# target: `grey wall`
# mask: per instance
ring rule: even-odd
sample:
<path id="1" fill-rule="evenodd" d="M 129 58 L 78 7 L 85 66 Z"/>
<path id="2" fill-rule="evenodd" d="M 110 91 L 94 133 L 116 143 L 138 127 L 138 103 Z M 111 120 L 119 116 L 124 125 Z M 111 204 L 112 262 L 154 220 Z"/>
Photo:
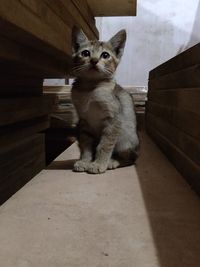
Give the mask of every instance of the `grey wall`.
<path id="1" fill-rule="evenodd" d="M 120 17 L 96 18 L 98 28 L 100 32 L 100 39 L 107 40 L 120 29 L 124 28 L 127 30 L 128 36 L 125 52 L 121 63 L 118 70 L 116 78 L 120 84 L 125 85 L 143 86 L 147 85 L 148 79 L 148 71 L 184 50 L 192 46 L 200 41 L 200 0 L 138 0 L 137 15 L 136 17 Z"/>

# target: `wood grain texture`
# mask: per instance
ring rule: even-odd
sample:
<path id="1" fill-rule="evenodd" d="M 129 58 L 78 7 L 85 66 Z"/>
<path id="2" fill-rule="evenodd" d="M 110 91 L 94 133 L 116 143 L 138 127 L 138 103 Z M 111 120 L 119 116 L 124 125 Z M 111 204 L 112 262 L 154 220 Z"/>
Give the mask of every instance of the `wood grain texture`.
<path id="1" fill-rule="evenodd" d="M 172 58 L 166 62 L 160 65 L 154 69 L 150 71 L 149 76 L 150 79 L 153 79 L 160 76 L 177 71 L 181 70 L 200 63 L 200 43 L 196 45 L 187 50 Z"/>
<path id="2" fill-rule="evenodd" d="M 45 1 L 48 6 L 63 22 L 70 27 L 71 31 L 71 33 L 74 26 L 75 26 L 82 29 L 86 35 L 89 39 L 97 39 L 98 37 L 98 31 L 96 27 L 95 26 L 95 22 L 93 17 L 89 12 L 87 8 L 87 5 L 86 0 L 68 1 L 61 0 L 57 1 L 51 0 L 45 0 Z M 70 48 L 71 46 L 71 37 L 67 40 L 70 44 Z M 80 1 L 80 5 L 76 4 Z"/>
<path id="3" fill-rule="evenodd" d="M 175 108 L 188 110 L 200 115 L 200 88 L 186 88 L 188 89 L 181 88 L 177 88 L 179 89 L 161 90 L 149 90 L 148 93 L 148 100 L 156 103 L 162 105 Z"/>
<path id="4" fill-rule="evenodd" d="M 18 96 L 22 95 L 24 96 L 29 95 L 38 96 L 42 95 L 42 93 L 43 79 L 29 76 L 20 76 L 13 74 L 7 75 L 9 74 L 4 74 L 4 76 L 1 72 L 0 79 L 0 96 L 2 97 L 11 96 Z"/>
<path id="5" fill-rule="evenodd" d="M 149 133 L 164 152 L 182 174 L 197 192 L 200 194 L 200 107 L 200 44 L 197 45 L 164 63 L 150 72 L 149 77 L 149 85 L 148 100 L 146 106 L 146 126 Z"/>
<path id="6" fill-rule="evenodd" d="M 75 7 L 79 12 L 82 16 L 82 17 L 86 23 L 87 24 L 83 23 L 82 19 L 79 21 L 76 19 L 80 17 L 75 16 L 76 21 L 80 28 L 81 27 L 82 27 L 84 31 L 84 26 L 83 28 L 84 24 L 86 29 L 88 27 L 90 28 L 90 32 L 92 31 L 94 35 L 93 37 L 89 31 L 88 32 L 88 38 L 93 39 L 99 38 L 99 34 L 97 29 L 95 25 L 95 20 L 91 10 L 87 2 L 87 0 L 72 0 L 73 3 Z M 72 8 L 70 8 L 70 11 L 72 11 Z M 86 28 L 86 24 L 88 25 Z M 76 13 L 75 14 L 76 16 Z"/>
<path id="7" fill-rule="evenodd" d="M 126 0 L 120 1 L 122 0 L 101 0 L 103 1 L 95 0 L 87 0 L 92 12 L 94 16 L 135 16 L 136 14 L 136 8 L 137 0 Z"/>
<path id="8" fill-rule="evenodd" d="M 147 130 L 148 132 L 155 142 L 158 145 L 168 158 L 175 166 L 178 170 L 188 182 L 195 191 L 199 194 L 200 194 L 200 166 L 195 163 L 185 154 L 175 145 L 172 143 L 163 135 L 153 127 L 151 125 L 147 119 Z"/>
<path id="9" fill-rule="evenodd" d="M 196 113 L 181 109 L 168 107 L 167 106 L 163 106 L 159 104 L 148 101 L 146 107 L 146 113 L 148 114 L 150 113 L 164 121 L 168 122 L 178 128 L 182 131 L 198 140 L 200 140 L 200 115 L 196 114 Z"/>
<path id="10" fill-rule="evenodd" d="M 0 36 L 0 69 L 1 71 L 0 76 L 11 75 L 20 75 L 18 76 L 26 75 L 30 76 L 46 78 L 51 77 L 64 77 L 69 69 L 71 64 L 71 58 L 69 55 L 68 57 L 64 56 L 62 58 L 55 56 L 53 52 L 51 57 L 45 52 L 34 49 L 18 43 L 3 36 Z"/>
<path id="11" fill-rule="evenodd" d="M 35 0 L 20 0 L 18 1 L 12 0 L 3 1 L 0 6 L 0 28 L 1 32 L 0 41 L 0 63 L 2 60 L 2 65 L 10 63 L 10 66 L 13 70 L 13 64 L 21 64 L 16 66 L 15 71 L 20 74 L 28 72 L 34 74 L 38 77 L 48 78 L 65 77 L 66 73 L 69 72 L 72 63 L 71 54 L 71 44 L 72 30 L 74 26 L 82 28 L 89 39 L 94 39 L 98 38 L 98 31 L 95 25 L 95 21 L 85 0 L 68 1 L 60 0 L 56 1 L 50 0 L 39 1 Z"/>
<path id="12" fill-rule="evenodd" d="M 66 24 L 50 9 L 48 7 L 44 1 L 38 1 L 34 0 L 30 1 L 22 1 L 8 0 L 2 2 L 0 6 L 0 28 L 2 33 L 8 37 L 23 43 L 32 47 L 36 47 L 41 50 L 48 52 L 55 53 L 57 52 L 61 56 L 71 55 L 71 46 L 70 42 L 65 41 L 71 39 L 71 31 L 70 27 Z"/>
<path id="13" fill-rule="evenodd" d="M 152 90 L 178 88 L 189 88 L 200 87 L 200 65 L 198 64 L 191 67 L 178 71 L 171 73 L 158 77 L 149 80 L 149 89 Z"/>
<path id="14" fill-rule="evenodd" d="M 0 152 L 0 205 L 5 201 L 18 190 L 33 177 L 41 170 L 45 167 L 44 139 L 44 134 L 38 134 L 28 138 L 18 143 L 18 145 L 11 148 L 5 153 Z"/>
<path id="15" fill-rule="evenodd" d="M 19 122 L 14 124 L 10 124 L 6 126 L 0 128 L 0 142 L 1 152 L 8 150 L 11 147 L 16 144 L 30 136 L 32 136 L 49 128 L 50 123 L 49 118 L 50 117 L 46 115 L 46 116 L 36 118 L 25 121 Z"/>
<path id="16" fill-rule="evenodd" d="M 200 142 L 194 138 L 187 134 L 183 132 L 183 131 L 167 122 L 149 113 L 149 114 L 146 115 L 146 119 L 151 127 L 157 130 L 164 136 L 173 144 L 179 148 L 183 153 L 198 165 L 200 166 Z"/>
<path id="17" fill-rule="evenodd" d="M 18 122 L 23 121 L 29 120 L 34 118 L 44 116 L 49 114 L 52 108 L 52 101 L 53 101 L 51 97 L 43 96 L 39 97 L 25 97 L 17 98 L 19 97 L 13 98 L 0 98 L 0 126 L 3 126 Z"/>

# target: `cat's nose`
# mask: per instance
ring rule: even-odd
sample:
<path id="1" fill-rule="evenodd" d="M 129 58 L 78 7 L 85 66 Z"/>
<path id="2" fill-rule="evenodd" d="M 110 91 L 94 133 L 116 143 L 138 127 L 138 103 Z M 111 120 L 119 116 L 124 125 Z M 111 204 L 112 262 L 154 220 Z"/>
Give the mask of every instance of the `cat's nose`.
<path id="1" fill-rule="evenodd" d="M 96 65 L 98 63 L 98 59 L 96 58 L 92 58 L 90 61 L 90 62 L 92 65 Z"/>

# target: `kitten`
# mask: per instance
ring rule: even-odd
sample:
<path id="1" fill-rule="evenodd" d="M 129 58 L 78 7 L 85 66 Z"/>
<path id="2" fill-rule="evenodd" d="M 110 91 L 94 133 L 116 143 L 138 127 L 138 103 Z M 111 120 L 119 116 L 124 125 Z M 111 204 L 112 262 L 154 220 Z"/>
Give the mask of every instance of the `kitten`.
<path id="1" fill-rule="evenodd" d="M 82 31 L 75 30 L 73 37 L 73 56 L 74 64 L 73 73 L 76 78 L 72 87 L 72 99 L 79 117 L 79 135 L 78 140 L 81 153 L 80 159 L 74 164 L 74 171 L 81 172 L 86 172 L 95 174 L 104 172 L 108 169 L 114 169 L 118 167 L 133 164 L 137 156 L 137 149 L 139 142 L 136 130 L 136 119 L 132 99 L 130 95 L 115 82 L 114 78 L 114 74 L 122 56 L 126 39 L 126 30 L 121 30 L 107 42 L 95 41 L 89 41 Z"/>

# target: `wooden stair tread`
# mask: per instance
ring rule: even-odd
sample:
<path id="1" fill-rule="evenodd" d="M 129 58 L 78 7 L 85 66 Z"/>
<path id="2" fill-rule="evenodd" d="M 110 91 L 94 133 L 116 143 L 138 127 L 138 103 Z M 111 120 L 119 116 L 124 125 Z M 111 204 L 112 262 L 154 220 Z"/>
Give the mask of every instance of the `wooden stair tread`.
<path id="1" fill-rule="evenodd" d="M 78 157 L 78 149 L 75 143 L 55 160 L 51 168 L 42 171 L 12 197 L 0 207 L 0 236 L 1 240 L 0 261 L 3 266 L 14 267 L 29 264 L 33 266 L 86 266 L 91 267 L 99 265 L 115 267 L 120 263 L 124 266 L 151 267 L 158 267 L 162 265 L 171 266 L 179 266 L 181 254 L 183 262 L 187 262 L 192 266 L 197 266 L 200 259 L 199 250 L 200 234 L 200 226 L 199 199 L 190 189 L 185 181 L 160 151 L 145 134 L 142 134 L 141 155 L 136 165 L 107 172 L 101 175 L 91 175 L 83 173 L 75 173 L 71 171 L 72 164 Z M 191 253 L 186 253 L 186 244 Z"/>

